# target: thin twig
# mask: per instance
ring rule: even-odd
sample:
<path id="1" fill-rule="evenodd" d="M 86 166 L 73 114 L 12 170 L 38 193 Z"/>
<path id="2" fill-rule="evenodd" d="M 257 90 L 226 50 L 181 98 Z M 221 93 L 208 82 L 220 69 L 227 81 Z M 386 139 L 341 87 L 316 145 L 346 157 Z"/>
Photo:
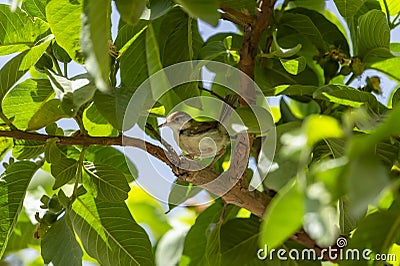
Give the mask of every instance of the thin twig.
<path id="1" fill-rule="evenodd" d="M 254 18 L 251 16 L 245 14 L 230 7 L 225 5 L 226 4 L 220 4 L 220 9 L 224 12 L 228 14 L 245 23 L 246 24 L 251 24 L 254 22 Z"/>

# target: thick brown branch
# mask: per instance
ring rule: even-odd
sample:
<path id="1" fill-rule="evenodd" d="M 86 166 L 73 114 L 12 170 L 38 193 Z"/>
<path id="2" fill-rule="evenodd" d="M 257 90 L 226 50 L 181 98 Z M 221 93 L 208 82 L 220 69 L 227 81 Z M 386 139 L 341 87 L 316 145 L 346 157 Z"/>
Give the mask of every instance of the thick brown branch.
<path id="1" fill-rule="evenodd" d="M 254 18 L 252 16 L 248 15 L 245 14 L 230 7 L 223 4 L 220 4 L 220 8 L 223 12 L 236 20 L 242 21 L 241 22 L 242 25 L 247 24 L 251 24 L 254 22 Z"/>

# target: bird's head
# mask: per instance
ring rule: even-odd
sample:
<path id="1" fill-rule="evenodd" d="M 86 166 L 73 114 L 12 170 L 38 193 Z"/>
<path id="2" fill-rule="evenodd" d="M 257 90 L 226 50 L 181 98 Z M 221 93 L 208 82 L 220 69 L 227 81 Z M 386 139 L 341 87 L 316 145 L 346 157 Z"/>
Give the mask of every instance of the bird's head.
<path id="1" fill-rule="evenodd" d="M 186 129 L 184 128 L 191 126 L 187 122 L 191 120 L 192 119 L 191 116 L 184 112 L 173 112 L 167 117 L 166 122 L 160 125 L 159 127 L 163 127 L 167 126 L 171 128 L 173 130 L 179 130 Z"/>

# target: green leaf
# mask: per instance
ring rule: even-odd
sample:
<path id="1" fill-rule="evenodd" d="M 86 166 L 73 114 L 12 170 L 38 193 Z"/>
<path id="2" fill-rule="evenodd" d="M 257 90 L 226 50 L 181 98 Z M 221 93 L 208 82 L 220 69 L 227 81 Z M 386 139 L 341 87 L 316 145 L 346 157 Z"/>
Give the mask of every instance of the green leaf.
<path id="1" fill-rule="evenodd" d="M 309 115 L 306 119 L 302 126 L 302 131 L 307 137 L 307 145 L 310 147 L 314 145 L 318 142 L 324 139 L 333 138 L 340 138 L 344 135 L 341 127 L 338 121 L 333 117 L 322 115 Z"/>
<path id="2" fill-rule="evenodd" d="M 385 48 L 389 49 L 390 43 L 390 30 L 385 14 L 381 11 L 376 10 L 372 10 L 367 13 L 361 16 L 358 20 L 359 28 L 358 54 L 361 58 L 369 51 L 375 48 Z"/>
<path id="3" fill-rule="evenodd" d="M 359 226 L 354 233 L 352 238 L 349 242 L 348 249 L 356 248 L 361 250 L 367 248 L 371 249 L 375 254 L 387 254 L 392 244 L 397 242 L 399 237 L 400 229 L 400 217 L 398 214 L 398 210 L 390 210 L 386 211 L 379 211 L 371 214 L 367 216 L 367 217 L 360 221 Z M 347 263 L 344 265 L 353 265 L 353 263 Z"/>
<path id="4" fill-rule="evenodd" d="M 124 202 L 114 203 L 95 200 L 88 192 L 75 200 L 71 208 L 67 210 L 67 215 L 71 220 L 73 226 L 76 233 L 82 242 L 82 244 L 89 255 L 97 260 L 100 264 L 113 266 L 116 265 L 154 265 L 154 258 L 150 241 L 144 230 L 136 223 Z"/>
<path id="5" fill-rule="evenodd" d="M 301 227 L 303 218 L 303 193 L 301 192 L 297 183 L 291 182 L 284 187 L 276 197 L 274 197 L 268 207 L 264 216 L 264 220 L 261 225 L 261 234 L 259 242 L 261 246 L 267 245 L 269 249 L 278 247 L 281 244 Z"/>
<path id="6" fill-rule="evenodd" d="M 267 177 L 264 181 L 267 187 L 271 189 L 276 191 L 280 191 L 286 184 L 290 180 L 295 177 L 298 169 L 298 161 L 291 158 L 288 158 L 281 152 L 282 144 L 280 140 L 282 135 L 295 129 L 299 129 L 300 123 L 298 122 L 290 122 L 276 126 L 276 134 L 277 144 L 274 159 L 274 163 L 276 163 L 276 166 L 272 166 L 269 172 Z"/>
<path id="7" fill-rule="evenodd" d="M 291 59 L 280 59 L 280 62 L 287 72 L 293 75 L 297 75 L 306 69 L 306 59 L 302 56 L 297 58 Z"/>
<path id="8" fill-rule="evenodd" d="M 164 15 L 172 8 L 173 8 L 174 4 L 172 0 L 150 0 L 150 19 L 153 20 L 154 20 Z"/>
<path id="9" fill-rule="evenodd" d="M 116 0 L 115 2 L 119 13 L 122 19 L 123 20 L 127 23 L 131 25 L 133 25 L 138 21 L 142 14 L 146 6 L 146 1 L 144 0 Z"/>
<path id="10" fill-rule="evenodd" d="M 53 263 L 51 264 L 56 265 L 64 266 L 74 265 L 81 265 L 83 253 L 79 244 L 76 239 L 71 227 L 67 225 L 66 216 L 63 216 L 52 225 L 43 238 L 41 242 L 41 254 L 45 264 Z"/>
<path id="11" fill-rule="evenodd" d="M 259 218 L 253 216 L 249 218 L 236 218 L 228 221 L 222 225 L 221 232 L 221 245 L 222 261 L 222 265 L 245 265 L 249 261 L 256 258 L 258 247 L 259 228 L 260 224 Z"/>
<path id="12" fill-rule="evenodd" d="M 0 235 L 0 256 L 2 257 L 15 225 L 22 206 L 29 183 L 38 167 L 35 163 L 27 161 L 22 161 L 20 162 L 16 162 L 9 165 L 2 174 L 0 180 L 0 228 L 1 226 Z"/>
<path id="13" fill-rule="evenodd" d="M 398 67 L 400 63 L 400 57 L 393 57 L 395 58 L 391 58 L 384 60 L 372 63 L 369 67 L 373 69 L 377 70 L 381 72 L 398 81 L 400 81 L 400 68 Z"/>
<path id="14" fill-rule="evenodd" d="M 301 7 L 306 8 L 310 10 L 320 11 L 324 11 L 325 9 L 325 1 L 323 0 L 302 0 L 300 1 L 294 1 L 290 2 L 290 4 L 296 7 Z"/>
<path id="15" fill-rule="evenodd" d="M 272 116 L 268 110 L 259 106 L 254 105 L 248 106 L 238 107 L 235 111 L 239 116 L 231 116 L 229 122 L 230 128 L 233 132 L 237 133 L 245 131 L 249 133 L 252 133 L 265 135 L 270 129 L 274 127 L 274 122 Z"/>
<path id="16" fill-rule="evenodd" d="M 31 67 L 36 63 L 45 51 L 51 40 L 49 37 L 48 39 L 44 39 L 42 43 L 41 43 L 29 50 L 17 55 L 6 63 L 0 71 L 0 99 L 2 100 L 5 95 L 11 88 L 29 69 Z"/>
<path id="17" fill-rule="evenodd" d="M 87 130 L 89 135 L 92 136 L 116 136 L 119 134 L 118 133 L 117 129 L 112 126 L 104 117 L 99 111 L 96 106 L 97 105 L 92 105 L 84 111 L 82 120 L 86 130 Z"/>
<path id="18" fill-rule="evenodd" d="M 27 0 L 23 1 L 21 8 L 26 12 L 33 18 L 37 17 L 38 18 L 43 19 L 41 20 L 46 21 L 46 13 L 45 8 L 48 1 L 46 0 Z"/>
<path id="19" fill-rule="evenodd" d="M 33 159 L 37 158 L 40 154 L 44 153 L 44 148 L 46 144 L 44 142 L 40 142 L 31 140 L 15 140 L 14 143 L 13 152 L 12 150 L 13 157 L 14 157 L 21 160 L 24 159 Z"/>
<path id="20" fill-rule="evenodd" d="M 4 99 L 2 105 L 4 114 L 8 117 L 13 118 L 13 124 L 18 128 L 22 130 L 27 129 L 29 121 L 32 117 L 53 94 L 53 90 L 52 89 L 49 81 L 44 79 L 36 80 L 32 79 L 28 79 L 13 87 L 7 94 Z"/>
<path id="21" fill-rule="evenodd" d="M 29 121 L 28 126 L 28 130 L 34 130 L 42 128 L 50 124 L 55 122 L 60 119 L 69 117 L 61 108 L 61 104 L 60 100 L 56 99 L 53 99 L 43 104 L 40 108 L 32 117 Z"/>
<path id="22" fill-rule="evenodd" d="M 370 153 L 366 153 L 352 160 L 345 172 L 343 178 L 346 182 L 347 192 L 349 196 L 349 206 L 352 214 L 358 215 L 367 209 L 368 205 L 376 202 L 380 194 L 390 183 L 387 171 L 380 162 L 377 157 Z"/>
<path id="23" fill-rule="evenodd" d="M 174 8 L 166 15 L 160 26 L 159 32 L 155 34 L 158 37 L 160 53 L 163 66 L 166 67 L 177 63 L 196 59 L 199 52 L 202 47 L 203 43 L 202 39 L 198 31 L 198 26 L 197 21 L 192 19 L 179 8 Z"/>
<path id="24" fill-rule="evenodd" d="M 107 121 L 117 129 L 122 130 L 123 121 L 126 109 L 130 100 L 131 100 L 132 94 L 129 90 L 129 88 L 119 88 L 112 91 L 111 93 L 107 94 L 102 93 L 99 91 L 96 92 L 94 98 L 94 103 L 97 109 L 107 120 Z"/>
<path id="25" fill-rule="evenodd" d="M 343 17 L 351 17 L 355 15 L 359 9 L 363 4 L 365 0 L 334 0 L 335 4 L 338 9 L 340 13 Z"/>
<path id="26" fill-rule="evenodd" d="M 70 181 L 76 178 L 76 172 L 78 167 L 78 163 L 75 159 L 67 158 L 63 156 L 62 156 L 60 160 L 51 164 L 51 172 L 52 174 L 55 178 L 55 182 L 53 186 L 53 190 L 55 190 L 66 184 Z"/>
<path id="27" fill-rule="evenodd" d="M 90 146 L 85 153 L 85 160 L 92 162 L 96 164 L 101 164 L 110 166 L 115 168 L 122 172 L 125 176 L 125 177 L 128 182 L 132 182 L 139 175 L 136 168 L 129 158 L 125 157 L 124 153 L 117 149 L 118 148 L 103 146 Z"/>
<path id="28" fill-rule="evenodd" d="M 212 25 L 213 26 L 217 26 L 220 15 L 218 11 L 216 10 L 219 8 L 219 4 L 217 0 L 175 0 L 178 4 L 182 5 L 183 9 L 191 16 L 195 18 L 199 18 L 204 21 Z"/>
<path id="29" fill-rule="evenodd" d="M 301 14 L 305 15 L 312 20 L 313 24 L 318 26 L 318 29 L 324 40 L 330 47 L 334 46 L 336 49 L 350 57 L 349 44 L 344 34 L 339 28 L 340 24 L 338 24 L 332 21 L 328 20 L 328 18 L 320 13 L 315 11 L 303 8 L 296 8 L 289 11 L 297 14 Z"/>
<path id="30" fill-rule="evenodd" d="M 219 222 L 223 209 L 223 205 L 219 200 L 209 207 L 198 216 L 194 225 L 190 229 L 186 237 L 184 246 L 183 255 L 184 255 L 190 258 L 190 263 L 194 265 L 204 265 L 205 261 L 205 255 L 207 243 L 208 242 L 207 233 L 215 224 Z M 225 220 L 228 213 L 236 214 L 239 209 L 235 206 L 229 205 L 225 211 Z"/>
<path id="31" fill-rule="evenodd" d="M 0 55 L 5 55 L 24 51 L 29 49 L 34 46 L 39 39 L 49 28 L 46 22 L 41 19 L 36 19 L 34 20 L 25 13 L 18 7 L 14 12 L 10 10 L 10 6 L 5 4 L 0 4 L 0 12 L 2 15 L 0 19 L 0 36 L 2 36 L 0 43 Z"/>
<path id="32" fill-rule="evenodd" d="M 184 182 L 180 181 L 174 183 L 170 191 L 168 198 L 169 211 L 176 207 L 177 206 L 183 203 L 187 200 L 193 197 L 199 193 L 203 189 L 190 183 L 183 181 Z"/>
<path id="33" fill-rule="evenodd" d="M 56 40 L 59 45 L 66 50 L 70 57 L 74 59 L 77 63 L 83 63 L 84 57 L 81 51 L 80 43 L 81 25 L 81 19 L 82 7 L 81 0 L 76 0 L 72 1 L 66 0 L 51 0 L 46 6 L 46 17 L 50 26 L 51 32 L 53 33 Z"/>
<path id="34" fill-rule="evenodd" d="M 148 23 L 147 21 L 140 21 L 133 27 L 126 24 L 120 28 L 115 44 L 120 50 L 120 54 L 119 58 L 120 62 L 121 81 L 127 91 L 133 91 L 142 84 L 142 82 L 146 80 L 148 76 L 147 62 L 146 53 L 142 52 L 146 50 L 145 40 L 145 35 L 144 31 L 146 30 Z M 135 76 L 131 74 L 135 72 Z"/>
<path id="35" fill-rule="evenodd" d="M 400 12 L 400 3 L 396 0 L 378 0 L 380 4 L 382 12 L 383 11 L 386 13 L 385 1 L 386 2 L 389 12 L 390 17 L 391 16 L 395 16 L 395 15 Z"/>
<path id="36" fill-rule="evenodd" d="M 84 11 L 82 15 L 81 46 L 82 50 L 85 55 L 85 66 L 90 74 L 94 79 L 97 88 L 105 93 L 109 91 L 110 60 L 109 49 L 109 42 L 111 39 L 111 0 L 86 0 L 84 3 Z"/>
<path id="37" fill-rule="evenodd" d="M 150 228 L 152 235 L 156 241 L 160 239 L 166 233 L 172 228 L 167 219 L 164 208 L 158 201 L 141 188 L 137 186 L 132 186 L 127 201 L 126 201 L 129 209 L 137 223 L 142 224 L 146 224 Z"/>
<path id="38" fill-rule="evenodd" d="M 148 72 L 149 77 L 158 72 L 158 79 L 151 78 L 150 80 L 151 90 L 153 95 L 153 99 L 158 99 L 159 102 L 164 105 L 165 109 L 167 113 L 180 103 L 179 98 L 173 90 L 167 90 L 171 87 L 169 83 L 168 79 L 164 73 L 162 63 L 161 64 L 159 49 L 155 34 L 151 23 L 146 30 L 146 52 Z M 168 92 L 165 95 L 164 92 Z M 160 98 L 158 97 L 164 95 Z"/>
<path id="39" fill-rule="evenodd" d="M 206 233 L 207 235 L 207 242 L 204 257 L 204 264 L 207 265 L 221 265 L 221 245 L 220 236 L 221 226 L 220 222 L 215 224 L 210 224 L 208 228 Z"/>
<path id="40" fill-rule="evenodd" d="M 0 140 L 0 159 L 3 159 L 4 157 L 7 153 L 13 146 L 13 142 L 12 139 L 3 137 L 1 137 Z"/>
<path id="41" fill-rule="evenodd" d="M 96 198 L 97 199 L 107 202 L 119 202 L 123 201 L 127 199 L 130 188 L 124 174 L 117 169 L 111 166 L 104 164 L 95 163 L 91 163 L 85 162 L 84 167 L 85 171 L 91 176 L 93 182 L 96 186 L 97 189 Z"/>
<path id="42" fill-rule="evenodd" d="M 377 113 L 383 113 L 386 108 L 381 104 L 377 100 L 371 93 L 360 91 L 353 88 L 347 86 L 337 85 L 328 85 L 320 88 L 314 92 L 313 97 L 316 99 L 327 100 L 331 102 L 339 104 L 356 108 L 366 105 Z"/>
<path id="43" fill-rule="evenodd" d="M 96 91 L 96 87 L 85 75 L 76 77 L 70 80 L 62 76 L 60 76 L 49 70 L 45 70 L 50 80 L 51 85 L 56 93 L 61 102 L 61 107 L 65 113 L 72 117 L 76 115 L 80 108 L 85 104 L 92 99 Z"/>

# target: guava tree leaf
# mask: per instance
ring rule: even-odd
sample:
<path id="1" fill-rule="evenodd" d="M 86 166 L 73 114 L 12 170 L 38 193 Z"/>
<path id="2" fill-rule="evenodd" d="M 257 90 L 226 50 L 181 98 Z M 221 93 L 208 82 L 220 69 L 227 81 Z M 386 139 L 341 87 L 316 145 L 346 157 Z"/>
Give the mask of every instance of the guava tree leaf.
<path id="1" fill-rule="evenodd" d="M 259 228 L 260 224 L 259 219 L 255 217 L 251 217 L 249 218 L 235 218 L 228 221 L 222 225 L 221 230 L 220 237 L 221 245 L 222 261 L 222 265 L 245 265 L 249 261 L 256 258 L 258 247 Z"/>
<path id="2" fill-rule="evenodd" d="M 359 9 L 363 4 L 365 0 L 334 0 L 335 4 L 338 9 L 340 14 L 344 17 L 351 17 L 355 15 Z"/>
<path id="3" fill-rule="evenodd" d="M 46 264 L 51 263 L 55 265 L 65 266 L 72 265 L 81 265 L 83 253 L 80 246 L 75 237 L 74 233 L 68 225 L 67 226 L 66 216 L 62 216 L 59 220 L 56 221 L 46 233 L 41 242 L 41 254 L 43 259 Z"/>
<path id="4" fill-rule="evenodd" d="M 80 44 L 81 22 L 82 5 L 81 0 L 76 0 L 72 1 L 68 0 L 51 0 L 46 6 L 46 17 L 48 22 L 50 26 L 51 31 L 54 35 L 57 42 L 69 55 L 74 60 L 79 63 L 84 63 L 84 57 L 81 50 Z"/>
<path id="5" fill-rule="evenodd" d="M 18 128 L 22 130 L 27 129 L 29 121 L 32 117 L 41 107 L 54 93 L 51 87 L 49 80 L 41 79 L 36 80 L 34 79 L 28 79 L 13 87 L 7 94 L 4 99 L 2 105 L 4 114 L 8 117 L 13 118 L 13 124 Z"/>
<path id="6" fill-rule="evenodd" d="M 285 187 L 280 190 L 280 194 L 273 198 L 264 215 L 264 220 L 261 225 L 259 242 L 261 246 L 267 245 L 269 249 L 277 247 L 283 243 L 288 238 L 301 227 L 303 219 L 303 194 L 300 190 L 298 184 L 294 182 L 289 182 Z M 290 220 L 286 219 L 290 216 Z"/>
<path id="7" fill-rule="evenodd" d="M 81 38 L 81 46 L 82 50 L 85 55 L 85 66 L 90 74 L 94 79 L 97 88 L 106 93 L 109 89 L 110 62 L 111 62 L 109 53 L 111 37 L 111 0 L 86 0 L 84 3 L 84 11 L 81 17 L 82 21 Z"/>
<path id="8" fill-rule="evenodd" d="M 390 49 L 390 30 L 385 14 L 381 11 L 376 10 L 372 10 L 361 16 L 358 20 L 359 28 L 358 33 L 359 31 L 358 51 L 360 57 L 362 57 L 369 51 L 375 48 L 383 48 Z"/>
<path id="9" fill-rule="evenodd" d="M 5 55 L 24 51 L 29 49 L 34 46 L 37 41 L 39 37 L 47 31 L 49 27 L 46 22 L 41 19 L 34 19 L 30 17 L 18 7 L 14 12 L 10 10 L 10 5 L 0 4 L 0 12 L 2 15 L 0 18 L 0 36 L 2 36 L 0 43 L 0 55 Z"/>
<path id="10" fill-rule="evenodd" d="M 27 159 L 36 158 L 41 154 L 45 151 L 44 150 L 46 143 L 37 141 L 29 140 L 14 140 L 14 145 L 12 153 L 14 157 L 21 160 L 23 159 Z"/>
<path id="11" fill-rule="evenodd" d="M 127 199 L 130 188 L 124 174 L 117 169 L 111 166 L 104 164 L 84 162 L 84 169 L 90 176 L 97 189 L 96 198 L 97 199 L 107 202 L 119 202 L 123 201 Z"/>
<path id="12" fill-rule="evenodd" d="M 120 13 L 122 20 L 123 20 L 127 23 L 133 25 L 138 21 L 142 14 L 146 6 L 146 1 L 144 0 L 116 0 L 115 2 L 119 13 Z"/>
<path id="13" fill-rule="evenodd" d="M 218 11 L 217 10 L 219 7 L 219 2 L 216 0 L 210 0 L 206 1 L 202 0 L 175 0 L 178 4 L 182 5 L 183 9 L 190 15 L 195 18 L 199 18 L 204 21 L 212 25 L 213 26 L 217 26 L 220 15 Z"/>
<path id="14" fill-rule="evenodd" d="M 97 260 L 103 265 L 115 266 L 116 265 L 155 265 L 154 258 L 150 241 L 144 230 L 136 223 L 124 202 L 115 203 L 102 201 L 98 199 L 94 199 L 88 192 L 77 198 L 67 212 L 67 216 L 71 219 L 71 222 L 76 233 L 82 242 L 82 244 L 89 255 Z"/>
<path id="15" fill-rule="evenodd" d="M 38 17 L 44 21 L 48 20 L 46 18 L 46 13 L 45 8 L 48 1 L 46 0 L 25 0 L 27 1 L 23 1 L 21 8 L 26 12 L 33 18 Z"/>
<path id="16" fill-rule="evenodd" d="M 53 99 L 43 104 L 40 108 L 32 117 L 29 121 L 28 124 L 28 130 L 34 130 L 39 129 L 59 120 L 60 119 L 69 117 L 61 108 L 61 104 L 60 100 L 56 99 Z"/>
<path id="17" fill-rule="evenodd" d="M 11 88 L 39 59 L 45 51 L 50 43 L 52 37 L 48 35 L 48 38 L 42 39 L 44 40 L 29 50 L 23 52 L 19 54 L 7 62 L 0 70 L 0 99 L 2 100 L 5 95 Z"/>
<path id="18" fill-rule="evenodd" d="M 0 228 L 1 226 L 0 235 L 0 256 L 3 255 L 7 245 L 8 240 L 9 240 L 13 229 L 17 221 L 18 216 L 21 210 L 22 206 L 29 183 L 38 168 L 38 167 L 35 163 L 27 161 L 22 161 L 20 162 L 16 162 L 9 165 L 2 174 L 0 178 Z"/>

